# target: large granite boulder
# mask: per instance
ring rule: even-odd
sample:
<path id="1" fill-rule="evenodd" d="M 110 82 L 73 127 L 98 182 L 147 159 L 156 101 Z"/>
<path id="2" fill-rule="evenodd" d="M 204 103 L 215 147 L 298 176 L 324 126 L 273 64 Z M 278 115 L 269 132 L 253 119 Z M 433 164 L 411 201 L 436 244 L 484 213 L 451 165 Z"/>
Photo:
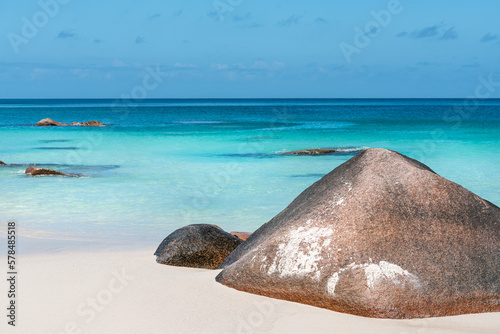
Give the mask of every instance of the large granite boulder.
<path id="1" fill-rule="evenodd" d="M 41 120 L 34 125 L 39 126 L 68 126 L 68 124 L 56 121 L 49 118 L 46 118 Z"/>
<path id="2" fill-rule="evenodd" d="M 393 151 L 381 149 L 369 149 L 360 153 L 328 174 L 303 192 L 284 210 L 254 233 L 227 258 L 221 266 L 224 270 L 217 276 L 216 281 L 235 289 L 368 317 L 397 318 L 429 317 L 500 311 L 500 208 L 462 187 L 436 174 L 428 167 L 417 161 Z"/>
<path id="3" fill-rule="evenodd" d="M 32 176 L 51 175 L 71 176 L 73 176 L 74 175 L 55 170 L 43 168 L 33 167 L 29 167 L 25 170 L 25 174 L 28 174 Z"/>
<path id="4" fill-rule="evenodd" d="M 155 252 L 157 262 L 163 264 L 176 266 L 215 269 L 220 266 L 226 257 L 239 245 L 244 241 L 224 231 L 217 226 L 204 224 L 194 224 L 178 229 L 164 239 Z"/>

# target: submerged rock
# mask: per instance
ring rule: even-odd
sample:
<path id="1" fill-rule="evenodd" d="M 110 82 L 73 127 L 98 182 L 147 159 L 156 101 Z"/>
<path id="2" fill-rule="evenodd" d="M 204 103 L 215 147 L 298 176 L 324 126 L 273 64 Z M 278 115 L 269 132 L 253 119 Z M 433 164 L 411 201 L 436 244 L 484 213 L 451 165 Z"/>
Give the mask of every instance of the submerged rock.
<path id="1" fill-rule="evenodd" d="M 245 241 L 250 237 L 252 233 L 246 232 L 241 232 L 231 231 L 230 234 L 237 237 L 242 240 Z"/>
<path id="2" fill-rule="evenodd" d="M 341 155 L 354 155 L 367 149 L 367 147 L 338 147 L 336 148 L 323 148 L 307 149 L 288 152 L 281 152 L 278 154 L 285 155 Z"/>
<path id="3" fill-rule="evenodd" d="M 65 173 L 55 170 L 43 168 L 33 167 L 28 167 L 25 171 L 25 173 L 31 175 L 31 176 L 50 175 L 72 176 L 74 175 Z"/>
<path id="4" fill-rule="evenodd" d="M 242 243 L 242 240 L 224 231 L 217 226 L 204 224 L 194 224 L 178 229 L 165 238 L 154 253 L 157 257 L 156 262 L 163 264 L 177 266 L 216 269 L 236 247 Z"/>
<path id="5" fill-rule="evenodd" d="M 334 153 L 338 151 L 337 149 L 324 149 L 319 148 L 321 149 L 307 149 L 295 151 L 288 152 L 284 152 L 281 154 L 288 155 L 326 155 Z"/>
<path id="6" fill-rule="evenodd" d="M 385 318 L 405 318 L 428 317 L 500 311 L 500 208 L 456 184 L 436 174 L 428 167 L 417 161 L 393 151 L 381 149 L 369 149 L 360 153 L 325 176 L 302 193 L 283 211 L 255 232 L 250 239 L 240 245 L 220 266 L 225 269 L 215 278 L 218 282 L 239 290 L 363 316 Z"/>
<path id="7" fill-rule="evenodd" d="M 52 120 L 53 119 L 47 118 L 41 120 L 34 125 L 39 126 L 68 126 L 68 124 Z"/>

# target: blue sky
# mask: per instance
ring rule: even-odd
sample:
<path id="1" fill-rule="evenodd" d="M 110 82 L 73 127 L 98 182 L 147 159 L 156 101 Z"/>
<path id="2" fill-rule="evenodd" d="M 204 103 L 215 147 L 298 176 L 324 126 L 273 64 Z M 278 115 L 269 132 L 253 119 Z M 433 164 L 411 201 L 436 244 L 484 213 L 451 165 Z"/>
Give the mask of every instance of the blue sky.
<path id="1" fill-rule="evenodd" d="M 2 0 L 0 15 L 0 98 L 115 98 L 125 96 L 154 98 L 267 97 L 327 98 L 376 97 L 464 97 L 472 95 L 480 77 L 491 77 L 500 83 L 500 1 L 405 0 L 365 1 L 222 0 L 190 1 L 71 0 Z M 499 88 L 490 97 L 500 97 Z"/>

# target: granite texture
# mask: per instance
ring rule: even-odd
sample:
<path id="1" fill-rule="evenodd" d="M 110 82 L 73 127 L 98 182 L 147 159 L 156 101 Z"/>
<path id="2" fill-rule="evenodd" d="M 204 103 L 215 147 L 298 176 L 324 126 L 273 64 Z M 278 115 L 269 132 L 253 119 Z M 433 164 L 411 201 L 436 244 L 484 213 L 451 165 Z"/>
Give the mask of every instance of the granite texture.
<path id="1" fill-rule="evenodd" d="M 217 226 L 205 224 L 194 224 L 186 226 L 175 231 L 165 238 L 154 253 L 157 257 L 156 262 L 163 264 L 177 266 L 216 269 L 233 250 L 244 241 L 224 231 Z"/>
<path id="2" fill-rule="evenodd" d="M 96 121 L 90 121 L 79 123 L 81 122 L 73 122 L 70 124 L 60 122 L 53 120 L 49 118 L 46 118 L 41 120 L 34 125 L 39 126 L 80 126 L 95 127 L 99 127 L 104 126 L 102 122 Z"/>
<path id="3" fill-rule="evenodd" d="M 500 311 L 500 208 L 458 185 L 436 174 L 428 167 L 417 161 L 390 150 L 380 149 L 367 149 L 335 169 L 303 192 L 284 210 L 256 231 L 227 258 L 220 267 L 224 269 L 216 278 L 218 282 L 242 291 L 283 299 L 362 316 L 384 318 L 417 318 Z"/>
<path id="4" fill-rule="evenodd" d="M 71 174 L 69 174 L 55 170 L 43 168 L 33 167 L 28 167 L 25 171 L 25 173 L 30 175 L 32 176 L 51 175 L 71 176 L 74 176 Z"/>

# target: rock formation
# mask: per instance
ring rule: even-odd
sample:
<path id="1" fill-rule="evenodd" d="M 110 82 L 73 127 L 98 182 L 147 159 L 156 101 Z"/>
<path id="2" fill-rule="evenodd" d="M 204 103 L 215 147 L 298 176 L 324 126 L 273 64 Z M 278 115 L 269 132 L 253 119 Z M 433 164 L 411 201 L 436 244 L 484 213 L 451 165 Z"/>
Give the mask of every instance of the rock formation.
<path id="1" fill-rule="evenodd" d="M 100 127 L 104 126 L 103 123 L 102 123 L 98 121 L 89 121 L 87 122 L 81 122 L 83 123 L 75 122 L 71 123 L 72 126 L 76 126 L 93 127 Z"/>
<path id="2" fill-rule="evenodd" d="M 47 118 L 41 120 L 34 125 L 39 126 L 78 126 L 95 127 L 99 127 L 104 126 L 102 122 L 96 121 L 89 121 L 80 123 L 78 122 L 73 122 L 70 124 L 55 121 L 49 118 Z"/>
<path id="3" fill-rule="evenodd" d="M 41 120 L 34 125 L 39 126 L 68 126 L 68 124 L 52 120 L 53 119 L 47 118 Z"/>
<path id="4" fill-rule="evenodd" d="M 25 173 L 30 175 L 32 176 L 51 175 L 71 176 L 75 176 L 74 175 L 65 173 L 55 170 L 43 168 L 33 167 L 28 167 L 25 171 Z"/>
<path id="5" fill-rule="evenodd" d="M 256 231 L 229 256 L 220 267 L 224 269 L 216 278 L 218 282 L 242 291 L 303 303 L 362 316 L 385 318 L 403 318 L 428 317 L 500 311 L 500 208 L 458 185 L 436 174 L 428 167 L 417 161 L 393 151 L 382 149 L 367 149 L 335 169 L 303 192 L 284 210 Z"/>
<path id="6" fill-rule="evenodd" d="M 204 224 L 194 224 L 178 229 L 164 239 L 154 254 L 158 263 L 176 266 L 216 269 L 235 248 L 242 243 L 242 240 L 224 231 L 217 226 Z"/>
<path id="7" fill-rule="evenodd" d="M 307 149 L 294 151 L 288 152 L 284 152 L 281 154 L 288 155 L 326 155 L 331 154 L 337 152 L 337 149 L 324 149 L 319 148 L 321 149 Z"/>

